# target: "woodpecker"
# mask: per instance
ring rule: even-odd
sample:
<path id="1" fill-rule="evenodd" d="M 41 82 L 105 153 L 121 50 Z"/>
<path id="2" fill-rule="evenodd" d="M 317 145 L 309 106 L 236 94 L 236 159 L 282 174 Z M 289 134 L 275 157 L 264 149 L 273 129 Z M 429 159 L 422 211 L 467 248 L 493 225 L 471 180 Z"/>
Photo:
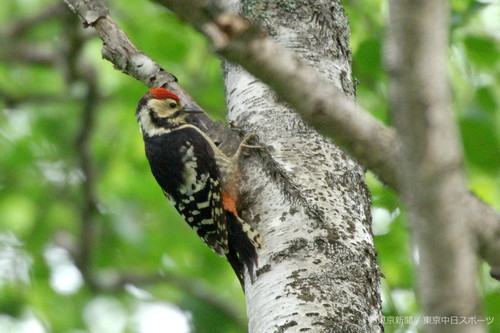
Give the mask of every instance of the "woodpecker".
<path id="1" fill-rule="evenodd" d="M 204 112 L 194 107 L 184 104 L 176 94 L 164 88 L 152 88 L 139 101 L 136 113 L 145 144 L 145 151 L 153 175 L 167 197 L 187 223 L 212 250 L 221 256 L 225 256 L 235 272 L 244 289 L 244 267 L 246 267 L 253 282 L 253 267 L 257 265 L 257 249 L 262 247 L 260 235 L 246 222 L 239 217 L 236 207 L 240 174 L 238 164 L 242 148 L 255 147 L 247 144 L 253 136 L 247 136 L 240 145 L 234 156 L 230 157 L 224 154 L 208 136 L 197 127 L 187 121 L 189 115 Z"/>

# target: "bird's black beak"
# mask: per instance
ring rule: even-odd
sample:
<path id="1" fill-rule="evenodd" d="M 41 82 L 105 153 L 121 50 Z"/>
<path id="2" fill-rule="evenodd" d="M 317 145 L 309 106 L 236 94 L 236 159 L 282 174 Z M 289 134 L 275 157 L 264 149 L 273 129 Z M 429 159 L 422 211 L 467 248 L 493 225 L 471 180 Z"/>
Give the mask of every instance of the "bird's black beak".
<path id="1" fill-rule="evenodd" d="M 181 111 L 182 113 L 191 114 L 189 115 L 194 114 L 203 113 L 204 111 L 197 107 L 189 106 L 191 105 L 186 105 Z"/>

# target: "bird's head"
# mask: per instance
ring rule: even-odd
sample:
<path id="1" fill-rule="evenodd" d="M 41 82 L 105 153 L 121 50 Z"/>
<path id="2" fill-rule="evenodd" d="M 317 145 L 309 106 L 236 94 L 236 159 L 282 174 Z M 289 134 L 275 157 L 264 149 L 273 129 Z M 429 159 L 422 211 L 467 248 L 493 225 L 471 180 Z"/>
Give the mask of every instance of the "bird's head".
<path id="1" fill-rule="evenodd" d="M 152 136 L 164 133 L 186 123 L 186 119 L 189 115 L 203 112 L 202 110 L 184 104 L 176 94 L 169 90 L 162 88 L 153 88 L 143 95 L 138 104 L 136 114 L 143 133 L 149 136 Z"/>

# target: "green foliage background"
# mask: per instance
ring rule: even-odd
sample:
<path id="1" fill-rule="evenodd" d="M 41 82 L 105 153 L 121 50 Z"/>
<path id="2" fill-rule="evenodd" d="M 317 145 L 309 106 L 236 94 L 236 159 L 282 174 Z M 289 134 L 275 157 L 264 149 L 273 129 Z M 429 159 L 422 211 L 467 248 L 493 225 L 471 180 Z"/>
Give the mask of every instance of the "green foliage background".
<path id="1" fill-rule="evenodd" d="M 148 305 L 174 306 L 188 321 L 192 332 L 245 332 L 245 300 L 236 279 L 227 264 L 205 247 L 166 201 L 151 175 L 143 151 L 143 145 L 134 114 L 136 103 L 146 89 L 141 83 L 114 70 L 111 64 L 100 58 L 101 43 L 88 28 L 81 47 L 72 44 L 73 34 L 79 24 L 71 14 L 43 20 L 20 34 L 10 33 L 19 20 L 33 16 L 56 2 L 48 0 L 13 0 L 0 3 L 0 332 L 141 332 L 139 312 Z M 500 6 L 498 2 L 455 0 L 451 2 L 452 14 L 449 69 L 456 113 L 462 133 L 470 188 L 499 211 L 500 205 Z M 108 2 L 113 16 L 135 44 L 177 77 L 185 89 L 216 119 L 224 119 L 224 94 L 219 60 L 211 53 L 203 37 L 165 10 L 147 1 L 122 0 Z M 414 279 L 409 238 L 404 211 L 397 196 L 368 174 L 373 202 L 375 240 L 385 278 L 383 282 L 384 312 L 388 316 L 413 318 L 402 325 L 387 325 L 387 332 L 414 331 L 419 312 L 413 289 Z M 388 88 L 382 53 L 388 3 L 378 0 L 344 2 L 350 18 L 355 77 L 358 81 L 358 103 L 384 121 L 390 123 L 387 100 Z M 85 192 L 86 176 L 82 164 L 81 133 L 86 97 L 92 86 L 77 69 L 94 67 L 99 97 L 92 101 L 96 107 L 88 143 L 88 161 L 91 166 L 91 191 Z M 488 267 L 483 263 L 480 285 L 485 299 L 485 316 L 496 318 L 488 327 L 491 333 L 500 331 L 500 285 L 487 276 Z M 27 45 L 53 50 L 56 57 L 49 63 L 33 63 L 17 52 Z M 86 243 L 88 256 L 79 255 L 82 249 L 81 234 L 91 235 Z M 86 193 L 96 202 L 95 209 L 87 209 Z M 60 281 L 74 281 L 69 286 Z"/>

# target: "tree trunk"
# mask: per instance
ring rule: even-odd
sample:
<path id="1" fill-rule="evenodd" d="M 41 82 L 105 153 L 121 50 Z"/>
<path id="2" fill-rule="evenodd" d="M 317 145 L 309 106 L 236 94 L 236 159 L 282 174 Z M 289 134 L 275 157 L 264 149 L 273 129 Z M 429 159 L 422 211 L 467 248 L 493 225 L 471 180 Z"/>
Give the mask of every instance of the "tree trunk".
<path id="1" fill-rule="evenodd" d="M 380 276 L 372 239 L 369 191 L 365 183 L 363 169 L 329 140 L 321 136 L 304 122 L 291 108 L 280 102 L 270 89 L 238 66 L 225 62 L 224 67 L 229 119 L 248 132 L 256 133 L 266 151 L 257 158 L 247 158 L 244 162 L 244 198 L 252 198 L 243 203 L 244 218 L 255 223 L 265 241 L 265 250 L 259 253 L 259 266 L 254 284 L 246 283 L 247 308 L 250 332 L 382 332 L 380 288 Z M 355 89 L 351 79 L 351 54 L 348 45 L 349 34 L 346 16 L 338 1 L 316 1 L 313 7 L 309 1 L 300 0 L 287 2 L 255 1 L 234 2 L 237 9 L 251 20 L 260 24 L 282 45 L 293 50 L 349 96 L 353 98 Z M 315 88 L 308 85 L 305 90 Z"/>
<path id="2" fill-rule="evenodd" d="M 418 294 L 423 314 L 428 317 L 447 318 L 464 318 L 481 317 L 481 303 L 477 286 L 477 271 L 478 261 L 475 240 L 468 227 L 470 223 L 465 213 L 456 207 L 466 202 L 467 185 L 463 169 L 463 154 L 459 134 L 452 108 L 450 87 L 447 73 L 449 17 L 448 2 L 443 0 L 420 0 L 416 1 L 390 1 L 389 51 L 387 60 L 391 75 L 391 108 L 402 146 L 402 157 L 399 172 L 402 196 L 408 208 L 409 223 L 411 227 L 414 252 L 418 254 L 416 261 L 418 284 Z M 438 332 L 477 333 L 486 331 L 485 324 L 479 321 L 475 324 L 461 325 L 449 321 L 436 325 L 425 325 L 424 331 L 430 333 Z"/>

